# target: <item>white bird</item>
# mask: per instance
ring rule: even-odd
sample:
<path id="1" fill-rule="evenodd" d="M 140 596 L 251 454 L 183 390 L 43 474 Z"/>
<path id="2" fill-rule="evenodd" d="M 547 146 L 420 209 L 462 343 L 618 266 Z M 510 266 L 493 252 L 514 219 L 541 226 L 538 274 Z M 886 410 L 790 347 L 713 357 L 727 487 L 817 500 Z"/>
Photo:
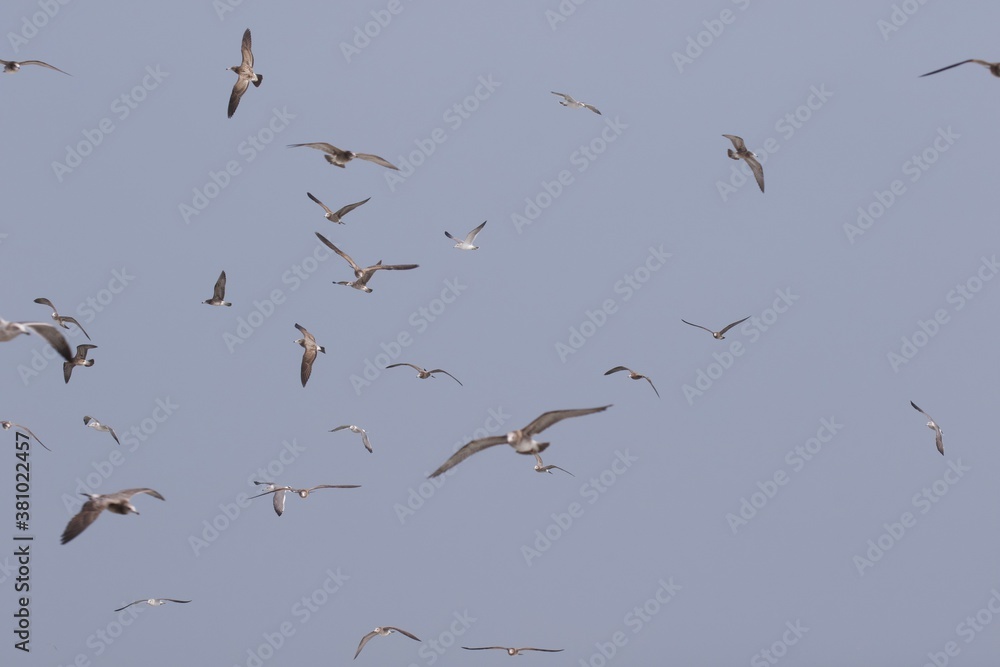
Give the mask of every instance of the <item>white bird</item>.
<path id="1" fill-rule="evenodd" d="M 735 326 L 749 319 L 749 316 L 738 321 L 732 323 L 717 332 L 712 331 L 712 330 L 700 325 L 694 324 L 682 319 L 684 323 L 707 331 L 712 334 L 715 339 L 722 340 L 725 338 L 724 334 Z"/>
<path id="2" fill-rule="evenodd" d="M 243 95 L 248 89 L 251 82 L 256 88 L 262 84 L 263 76 L 253 70 L 254 59 L 251 47 L 251 32 L 248 27 L 243 34 L 241 45 L 241 53 L 242 57 L 240 65 L 228 68 L 237 74 L 238 78 L 232 90 L 228 106 L 228 117 L 231 118 L 234 114 Z"/>
<path id="3" fill-rule="evenodd" d="M 919 76 L 922 77 L 932 75 L 958 66 L 963 64 L 974 63 L 987 67 L 992 75 L 1000 78 L 1000 63 L 991 63 L 986 61 L 975 59 L 969 59 Z"/>
<path id="4" fill-rule="evenodd" d="M 160 599 L 147 599 L 135 601 L 113 611 L 119 612 L 135 604 L 146 604 L 150 606 L 162 606 L 168 602 L 181 603 L 188 603 L 192 600 L 181 600 L 165 598 Z"/>
<path id="5" fill-rule="evenodd" d="M 454 247 L 463 250 L 474 250 L 479 248 L 473 244 L 476 237 L 482 230 L 485 226 L 487 221 L 485 221 L 468 233 L 464 240 L 461 240 L 453 236 L 447 231 L 443 232 L 449 238 L 457 242 Z"/>
<path id="6" fill-rule="evenodd" d="M 427 370 L 410 363 L 397 363 L 386 366 L 386 369 L 402 366 L 408 366 L 418 371 L 417 377 L 421 379 L 426 379 L 432 377 L 434 373 L 442 373 L 449 376 L 462 386 L 465 386 L 452 375 L 443 369 L 437 369 Z"/>
<path id="7" fill-rule="evenodd" d="M 370 197 L 365 200 L 346 205 L 334 212 L 321 201 L 309 192 L 307 192 L 307 196 L 314 202 L 322 207 L 325 212 L 325 218 L 337 224 L 345 224 L 342 219 L 345 215 L 369 201 Z"/>
<path id="8" fill-rule="evenodd" d="M 369 439 L 365 429 L 355 425 L 342 425 L 330 430 L 330 432 L 336 432 L 344 429 L 348 429 L 353 432 L 361 435 L 363 444 L 368 451 L 372 454 L 373 450 Z"/>
<path id="9" fill-rule="evenodd" d="M 361 640 L 355 654 L 355 660 L 366 644 L 375 636 L 387 636 L 393 633 L 399 633 L 412 639 L 417 641 L 421 641 L 418 637 L 402 629 L 390 626 L 381 626 L 366 634 Z"/>
<path id="10" fill-rule="evenodd" d="M 571 96 L 567 94 L 550 91 L 552 94 L 563 97 L 564 99 L 559 101 L 560 104 L 566 107 L 575 109 L 582 108 L 586 108 L 601 116 L 601 112 L 594 106 L 578 101 Z"/>
<path id="11" fill-rule="evenodd" d="M 30 437 L 34 438 L 37 442 L 47 450 L 52 451 L 47 446 L 46 447 L 31 430 L 24 426 L 10 421 L 0 421 L 0 426 L 5 430 L 9 430 L 12 428 L 20 429 L 27 433 Z"/>
<path id="12" fill-rule="evenodd" d="M 102 424 L 97 420 L 90 416 L 85 416 L 83 419 L 85 425 L 95 430 L 110 433 L 115 441 L 120 445 L 120 441 L 114 429 L 107 425 Z"/>
<path id="13" fill-rule="evenodd" d="M 564 419 L 582 416 L 606 410 L 610 405 L 586 409 L 557 410 L 544 413 L 523 428 L 509 432 L 505 435 L 488 437 L 471 441 L 459 449 L 443 464 L 428 477 L 437 477 L 475 453 L 496 445 L 509 444 L 518 454 L 539 454 L 549 446 L 549 442 L 537 442 L 532 437 Z"/>
<path id="14" fill-rule="evenodd" d="M 292 341 L 303 347 L 304 351 L 301 364 L 300 375 L 302 386 L 305 387 L 307 382 L 311 375 L 312 367 L 318 352 L 326 352 L 325 347 L 321 346 L 317 344 L 313 335 L 296 322 L 295 327 L 303 334 L 303 338 Z"/>
<path id="15" fill-rule="evenodd" d="M 91 340 L 90 336 L 76 319 L 70 316 L 60 316 L 51 301 L 45 298 L 36 298 L 33 302 L 48 306 L 52 311 L 51 315 L 53 320 L 56 321 L 59 326 L 65 329 L 70 329 L 65 323 L 68 322 L 75 324 L 84 334 L 88 340 Z"/>
<path id="16" fill-rule="evenodd" d="M 50 324 L 41 322 L 10 322 L 0 318 L 0 342 L 10 341 L 19 335 L 35 333 L 41 336 L 67 361 L 73 359 L 73 354 L 68 343 L 59 329 Z"/>
<path id="17" fill-rule="evenodd" d="M 214 306 L 232 306 L 232 303 L 224 300 L 225 294 L 227 277 L 224 269 L 221 273 L 214 286 L 213 295 L 211 298 L 204 301 L 201 303 Z"/>
<path id="18" fill-rule="evenodd" d="M 36 65 L 41 66 L 69 75 L 69 74 L 49 64 L 39 60 L 11 61 L 0 60 L 0 65 L 3 65 L 3 71 L 6 73 L 17 73 L 23 65 Z"/>
<path id="19" fill-rule="evenodd" d="M 658 397 L 659 397 L 658 392 L 649 377 L 635 372 L 628 368 L 623 366 L 617 366 L 605 372 L 604 375 L 609 375 L 621 371 L 628 371 L 630 379 L 635 380 L 645 379 L 651 386 Z"/>
<path id="20" fill-rule="evenodd" d="M 764 192 L 764 179 L 762 165 L 758 162 L 756 154 L 747 149 L 743 139 L 735 135 L 723 134 L 721 135 L 731 140 L 736 150 L 731 149 L 727 149 L 727 154 L 731 159 L 736 160 L 743 159 L 750 167 L 762 193 Z"/>
<path id="21" fill-rule="evenodd" d="M 318 489 L 327 488 L 359 488 L 361 485 L 331 485 L 323 484 L 308 488 L 302 489 L 293 488 L 289 486 L 275 486 L 273 482 L 254 482 L 257 484 L 273 487 L 250 498 L 256 498 L 270 493 L 274 494 L 273 499 L 273 506 L 277 515 L 281 516 L 284 510 L 286 493 L 289 492 L 298 494 L 300 498 L 306 499 L 310 492 Z"/>
<path id="22" fill-rule="evenodd" d="M 565 649 L 549 649 L 528 647 L 518 648 L 503 647 L 499 646 L 481 647 L 463 647 L 461 648 L 468 650 L 489 650 L 496 649 L 506 651 L 511 656 L 519 655 L 524 651 L 555 652 L 560 652 Z"/>
<path id="23" fill-rule="evenodd" d="M 377 270 L 410 270 L 420 266 L 416 264 L 396 265 L 383 265 L 381 260 L 376 264 L 362 269 L 351 257 L 338 248 L 321 234 L 316 232 L 316 236 L 326 245 L 350 264 L 354 272 L 355 277 L 355 281 L 338 281 L 334 284 L 344 285 L 369 293 L 374 291 L 366 285 Z"/>
<path id="24" fill-rule="evenodd" d="M 142 493 L 151 495 L 161 500 L 165 500 L 161 494 L 151 488 L 135 488 L 121 491 L 111 494 L 101 495 L 86 493 L 80 494 L 90 498 L 83 505 L 80 511 L 68 523 L 61 537 L 61 543 L 65 544 L 76 537 L 98 518 L 102 511 L 106 509 L 113 513 L 124 515 L 131 513 L 140 514 L 130 501 L 131 496 Z"/>
<path id="25" fill-rule="evenodd" d="M 535 472 L 554 474 L 550 471 L 555 468 L 573 476 L 576 476 L 563 469 L 555 465 L 544 465 L 539 453 L 535 453 L 536 463 L 534 468 Z"/>
<path id="26" fill-rule="evenodd" d="M 940 454 L 944 455 L 943 438 L 943 431 L 931 417 L 914 403 L 911 401 L 910 403 L 912 407 L 923 414 L 929 420 L 926 425 L 929 428 L 935 431 L 936 438 L 935 439 L 937 449 Z"/>
<path id="27" fill-rule="evenodd" d="M 64 362 L 63 366 L 64 370 L 64 377 L 65 383 L 69 382 L 73 369 L 75 366 L 91 367 L 95 363 L 93 359 L 87 359 L 87 354 L 90 349 L 94 349 L 98 346 L 90 344 L 81 344 L 77 346 L 76 355 L 71 359 Z"/>
<path id="28" fill-rule="evenodd" d="M 399 170 L 397 167 L 383 158 L 373 154 L 357 153 L 350 151 L 340 149 L 328 143 L 322 142 L 315 142 L 311 143 L 305 143 L 288 145 L 288 147 L 308 147 L 322 151 L 327 162 L 335 166 L 344 168 L 347 163 L 356 158 L 366 160 L 390 169 Z"/>

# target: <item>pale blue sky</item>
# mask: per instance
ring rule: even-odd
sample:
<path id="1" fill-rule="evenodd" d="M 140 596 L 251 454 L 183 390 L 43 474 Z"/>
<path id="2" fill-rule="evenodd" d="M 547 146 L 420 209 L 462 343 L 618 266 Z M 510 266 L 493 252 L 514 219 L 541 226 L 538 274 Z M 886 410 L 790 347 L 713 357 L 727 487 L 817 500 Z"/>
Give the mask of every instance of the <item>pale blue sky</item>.
<path id="1" fill-rule="evenodd" d="M 463 651 L 460 645 L 564 648 L 523 659 L 558 666 L 617 664 L 714 664 L 921 665 L 946 655 L 953 665 L 990 665 L 1000 649 L 995 426 L 997 346 L 992 343 L 1000 292 L 994 182 L 1000 81 L 973 63 L 922 80 L 918 75 L 968 58 L 997 59 L 994 3 L 792 3 L 486 2 L 238 3 L 67 3 L 16 0 L 3 8 L 3 59 L 41 59 L 73 75 L 32 67 L 3 77 L 0 248 L 4 319 L 47 319 L 41 296 L 82 322 L 98 347 L 68 385 L 37 336 L 1 344 L 0 417 L 28 425 L 54 451 L 31 449 L 31 654 L 4 648 L 24 665 L 254 664 L 348 663 L 364 633 L 379 625 L 398 625 L 423 639 L 375 638 L 356 664 L 489 665 L 507 656 Z M 546 410 L 614 406 L 550 428 L 544 460 L 574 474 L 536 475 L 532 460 L 501 446 L 476 455 L 433 483 L 425 477 L 470 438 L 520 428 Z M 104 516 L 65 547 L 58 538 L 86 489 L 104 493 L 143 485 L 167 498 L 135 497 L 141 516 Z M 362 263 L 419 263 L 415 271 L 378 273 L 369 295 L 333 284 L 351 277 L 349 266 L 316 240 L 317 230 Z M 248 90 L 232 120 L 225 115 L 242 33 L 249 26 L 262 86 Z M 246 502 L 261 477 L 287 485 L 361 484 L 291 499 L 278 519 L 266 498 Z M 285 145 L 323 141 L 393 161 L 400 173 L 358 160 L 340 171 L 315 151 Z M 725 133 L 740 135 L 765 164 L 766 195 L 727 158 Z M 296 322 L 327 347 L 303 390 Z M 325 220 L 307 190 L 333 208 L 372 197 L 340 226 Z M 1 607 L 13 615 L 17 603 L 10 557 L 0 558 Z M 447 370 L 463 382 L 417 379 L 411 369 L 382 369 L 398 360 Z M 116 607 L 146 596 L 195 601 L 116 615 Z M 485 219 L 477 252 L 456 251 L 443 231 L 462 237 Z M 911 399 L 943 425 L 946 456 L 941 456 Z M 203 306 L 223 268 L 232 309 Z M 602 373 L 620 363 L 652 377 L 662 399 L 644 383 Z M 716 328 L 749 315 L 720 342 L 680 319 Z M 82 425 L 84 414 L 116 427 L 123 445 Z M 562 108 L 551 91 L 570 93 L 603 113 Z M 373 455 L 353 433 L 328 431 L 349 422 L 369 429 Z M 12 488 L 14 434 L 6 431 L 7 485 Z M 6 540 L 14 536 L 12 492 L 5 495 Z"/>

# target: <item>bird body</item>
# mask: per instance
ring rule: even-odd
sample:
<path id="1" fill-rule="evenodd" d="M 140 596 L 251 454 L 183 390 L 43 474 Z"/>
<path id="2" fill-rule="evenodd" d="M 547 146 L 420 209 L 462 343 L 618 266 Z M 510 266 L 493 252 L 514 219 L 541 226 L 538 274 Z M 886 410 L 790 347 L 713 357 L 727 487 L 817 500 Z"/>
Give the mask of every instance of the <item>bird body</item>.
<path id="1" fill-rule="evenodd" d="M 253 70 L 254 59 L 252 51 L 251 33 L 248 27 L 244 32 L 241 42 L 241 51 L 242 59 L 239 65 L 228 68 L 237 74 L 238 78 L 232 90 L 228 106 L 228 117 L 231 118 L 234 114 L 243 95 L 251 83 L 256 87 L 260 86 L 263 79 L 262 75 Z"/>
<path id="2" fill-rule="evenodd" d="M 731 140 L 735 149 L 727 149 L 727 154 L 731 159 L 736 160 L 743 159 L 751 169 L 754 175 L 756 181 L 762 193 L 764 192 L 764 182 L 763 169 L 755 154 L 747 149 L 743 139 L 735 135 L 723 134 L 723 136 Z"/>
<path id="3" fill-rule="evenodd" d="M 300 371 L 300 380 L 304 388 L 311 375 L 312 367 L 318 352 L 326 353 L 325 347 L 321 346 L 317 344 L 313 335 L 296 322 L 295 327 L 303 334 L 303 338 L 293 341 L 304 348 Z"/>

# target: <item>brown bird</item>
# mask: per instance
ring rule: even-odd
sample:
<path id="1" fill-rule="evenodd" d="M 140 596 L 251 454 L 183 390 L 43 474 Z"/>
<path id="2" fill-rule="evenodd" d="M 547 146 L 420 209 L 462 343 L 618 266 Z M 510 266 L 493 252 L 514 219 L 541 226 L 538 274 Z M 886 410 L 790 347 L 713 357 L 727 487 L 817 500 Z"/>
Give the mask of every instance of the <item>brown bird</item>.
<path id="1" fill-rule="evenodd" d="M 936 436 L 935 440 L 937 449 L 940 454 L 944 455 L 943 438 L 943 431 L 930 416 L 911 401 L 910 403 L 912 407 L 923 414 L 929 420 L 926 425 L 929 428 L 935 431 Z"/>
<path id="2" fill-rule="evenodd" d="M 74 366 L 90 367 L 94 364 L 94 360 L 86 358 L 88 351 L 97 347 L 96 345 L 88 344 L 82 344 L 77 346 L 77 351 L 75 356 L 71 359 L 63 363 L 64 371 L 64 379 L 67 384 L 69 382 Z"/>
<path id="3" fill-rule="evenodd" d="M 322 207 L 325 212 L 325 218 L 337 224 L 345 224 L 342 219 L 343 216 L 369 201 L 370 197 L 365 200 L 346 205 L 335 212 L 333 211 L 311 193 L 307 192 L 307 196 L 314 202 Z"/>
<path id="4" fill-rule="evenodd" d="M 374 265 L 365 268 L 361 268 L 352 258 L 333 244 L 321 234 L 317 232 L 315 234 L 321 241 L 349 263 L 354 271 L 355 281 L 338 281 L 334 284 L 344 285 L 369 293 L 374 291 L 366 285 L 377 270 L 410 270 L 420 266 L 416 264 L 394 265 L 383 265 L 381 260 Z"/>
<path id="5" fill-rule="evenodd" d="M 41 66 L 69 75 L 69 74 L 64 71 L 42 61 L 37 60 L 15 61 L 10 61 L 0 60 L 0 64 L 4 65 L 2 70 L 6 73 L 17 73 L 23 65 L 36 65 Z"/>
<path id="6" fill-rule="evenodd" d="M 511 656 L 519 655 L 524 651 L 555 652 L 560 652 L 565 649 L 548 649 L 528 647 L 518 648 L 513 648 L 497 646 L 483 647 L 463 647 L 461 648 L 468 650 L 490 650 L 494 649 L 506 651 Z"/>
<path id="7" fill-rule="evenodd" d="M 763 169 L 757 158 L 756 154 L 748 150 L 742 138 L 735 135 L 723 134 L 722 136 L 730 139 L 734 146 L 735 150 L 731 149 L 727 149 L 727 154 L 731 159 L 736 160 L 743 159 L 748 164 L 752 171 L 762 193 L 764 192 L 764 182 Z"/>
<path id="8" fill-rule="evenodd" d="M 366 634 L 361 640 L 354 656 L 355 660 L 368 641 L 377 635 L 380 636 L 387 636 L 393 633 L 399 633 L 419 642 L 421 640 L 414 635 L 402 629 L 390 626 L 381 626 Z"/>
<path id="9" fill-rule="evenodd" d="M 421 379 L 426 379 L 432 377 L 434 373 L 442 373 L 450 377 L 460 384 L 460 386 L 465 386 L 448 372 L 442 369 L 437 369 L 427 370 L 413 364 L 407 363 L 397 363 L 386 366 L 386 369 L 402 366 L 408 366 L 418 371 L 417 377 Z"/>
<path id="10" fill-rule="evenodd" d="M 355 153 L 352 151 L 346 151 L 324 142 L 315 142 L 311 143 L 305 143 L 288 145 L 288 147 L 308 147 L 325 152 L 325 158 L 329 163 L 339 167 L 344 168 L 347 163 L 356 158 L 373 162 L 381 166 L 395 170 L 399 168 L 382 158 L 374 154 Z"/>
<path id="11" fill-rule="evenodd" d="M 302 385 L 304 388 L 311 375 L 312 367 L 318 352 L 326 352 L 325 347 L 321 346 L 317 344 L 313 335 L 296 322 L 295 327 L 303 334 L 303 338 L 293 341 L 303 347 L 304 351 L 301 364 L 300 375 Z"/>
<path id="12" fill-rule="evenodd" d="M 719 331 L 715 332 L 703 326 L 694 324 L 682 319 L 685 324 L 706 330 L 713 335 L 713 337 L 719 340 L 723 340 L 725 333 L 735 326 L 749 319 L 749 315 L 748 317 L 732 323 L 728 325 Z"/>
<path id="13" fill-rule="evenodd" d="M 61 543 L 66 544 L 77 536 L 96 520 L 105 509 L 113 513 L 124 515 L 131 513 L 140 514 L 130 501 L 131 497 L 137 494 L 144 493 L 151 495 L 161 500 L 165 500 L 161 494 L 151 488 L 135 488 L 121 491 L 112 494 L 102 495 L 82 493 L 90 499 L 84 503 L 80 511 L 68 523 L 61 537 Z"/>
<path id="14" fill-rule="evenodd" d="M 44 445 L 32 431 L 25 426 L 9 421 L 0 421 L 0 425 L 5 431 L 14 428 L 22 430 L 37 441 L 42 446 L 47 450 L 51 451 L 48 447 Z"/>
<path id="15" fill-rule="evenodd" d="M 243 34 L 241 45 L 242 60 L 240 65 L 227 68 L 236 73 L 238 78 L 232 90 L 228 106 L 228 117 L 231 118 L 234 114 L 243 95 L 252 82 L 255 87 L 259 87 L 263 79 L 262 75 L 253 71 L 254 58 L 251 48 L 251 33 L 248 27 Z"/>
<path id="16" fill-rule="evenodd" d="M 969 59 L 919 76 L 922 77 L 932 75 L 958 66 L 963 64 L 974 63 L 987 67 L 992 75 L 1000 78 L 1000 63 L 991 63 L 986 61 L 975 59 Z"/>
<path id="17" fill-rule="evenodd" d="M 214 286 L 213 295 L 211 298 L 204 301 L 202 303 L 214 306 L 232 306 L 232 303 L 224 300 L 227 279 L 225 271 L 223 270 Z"/>
<path id="18" fill-rule="evenodd" d="M 76 319 L 70 316 L 60 316 L 51 301 L 45 298 L 36 298 L 33 302 L 48 306 L 52 311 L 51 316 L 61 328 L 68 329 L 70 328 L 65 324 L 68 322 L 75 324 L 84 334 L 88 340 L 91 340 L 90 336 Z"/>
<path id="19" fill-rule="evenodd" d="M 637 373 L 626 367 L 622 366 L 617 366 L 605 372 L 604 375 L 609 375 L 621 371 L 628 371 L 630 379 L 635 380 L 645 379 L 651 386 L 658 397 L 659 397 L 658 391 L 657 391 L 650 378 L 644 375 Z"/>

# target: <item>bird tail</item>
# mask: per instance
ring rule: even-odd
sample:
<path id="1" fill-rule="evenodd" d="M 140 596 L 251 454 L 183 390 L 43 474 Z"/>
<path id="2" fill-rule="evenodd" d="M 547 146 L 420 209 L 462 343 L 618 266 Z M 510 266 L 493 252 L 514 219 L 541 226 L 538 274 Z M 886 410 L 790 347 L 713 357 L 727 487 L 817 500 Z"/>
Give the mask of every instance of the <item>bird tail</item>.
<path id="1" fill-rule="evenodd" d="M 256 80 L 252 82 L 255 87 L 259 87 L 261 85 L 263 78 L 262 74 L 256 73 Z"/>

